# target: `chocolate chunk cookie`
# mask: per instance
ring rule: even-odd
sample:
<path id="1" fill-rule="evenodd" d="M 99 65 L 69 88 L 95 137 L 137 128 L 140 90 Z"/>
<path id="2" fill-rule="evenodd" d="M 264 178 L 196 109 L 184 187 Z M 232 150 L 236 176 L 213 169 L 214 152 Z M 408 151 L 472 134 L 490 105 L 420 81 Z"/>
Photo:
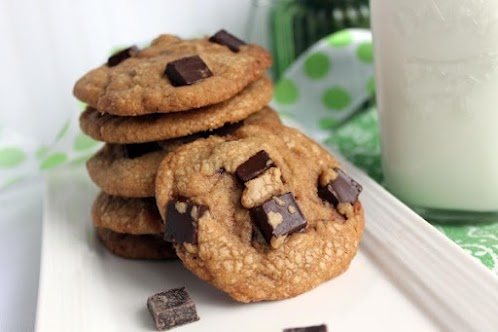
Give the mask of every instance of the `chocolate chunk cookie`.
<path id="1" fill-rule="evenodd" d="M 156 182 L 157 205 L 165 224 L 165 239 L 173 242 L 177 253 L 184 265 L 196 275 L 224 291 L 238 301 L 245 302 L 282 299 L 296 296 L 345 271 L 356 253 L 364 228 L 363 209 L 357 197 L 362 188 L 351 179 L 342 177 L 342 168 L 330 154 L 298 131 L 281 126 L 272 130 L 254 126 L 244 126 L 228 139 L 214 136 L 182 146 L 164 159 L 159 167 Z M 333 192 L 340 191 L 337 202 L 321 198 L 317 192 L 328 186 Z"/>
<path id="2" fill-rule="evenodd" d="M 155 178 L 158 166 L 165 155 L 181 145 L 212 134 L 221 136 L 229 134 L 232 130 L 236 130 L 238 126 L 227 126 L 208 132 L 200 133 L 196 135 L 164 141 L 141 144 L 129 144 L 125 145 L 107 144 L 87 162 L 87 168 L 92 181 L 107 194 L 128 197 L 153 197 L 155 193 Z M 253 114 L 241 122 L 240 125 L 254 125 L 271 128 L 280 126 L 280 121 L 277 114 L 266 106 L 264 109 Z"/>
<path id="3" fill-rule="evenodd" d="M 97 140 L 113 143 L 137 143 L 163 140 L 190 135 L 197 132 L 216 129 L 226 124 L 240 121 L 263 108 L 271 99 L 273 91 L 273 85 L 268 77 L 263 77 L 250 85 L 232 98 L 220 103 L 196 109 L 178 113 L 160 114 L 153 114 L 136 117 L 126 116 L 117 116 L 100 112 L 90 107 L 80 115 L 80 128 L 88 135 Z"/>
<path id="4" fill-rule="evenodd" d="M 272 60 L 270 54 L 260 46 L 252 44 L 240 45 L 238 52 L 234 52 L 228 47 L 205 38 L 183 40 L 171 35 L 161 35 L 153 41 L 150 47 L 130 53 L 116 61 L 101 66 L 84 75 L 75 85 L 73 92 L 77 98 L 102 112 L 124 116 L 133 116 L 154 113 L 163 113 L 183 111 L 223 102 L 233 97 L 251 83 L 262 77 L 271 64 Z M 183 59 L 197 57 L 196 63 L 186 63 Z M 189 85 L 180 85 L 174 75 L 177 75 Z M 183 66 L 177 66 L 179 60 L 183 61 Z M 176 70 L 176 74 L 170 73 Z"/>
<path id="5" fill-rule="evenodd" d="M 130 259 L 146 259 L 155 260 L 172 259 L 176 258 L 175 250 L 171 244 L 163 240 L 161 235 L 133 235 L 114 232 L 105 228 L 96 228 L 96 233 L 101 242 L 109 251 L 118 256 Z"/>

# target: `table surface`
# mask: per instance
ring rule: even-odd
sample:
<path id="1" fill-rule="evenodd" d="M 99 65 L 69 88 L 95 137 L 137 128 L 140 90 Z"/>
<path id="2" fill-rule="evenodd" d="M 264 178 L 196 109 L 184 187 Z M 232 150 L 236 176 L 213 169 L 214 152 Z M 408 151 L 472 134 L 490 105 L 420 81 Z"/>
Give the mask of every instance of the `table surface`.
<path id="1" fill-rule="evenodd" d="M 0 264 L 1 268 L 0 279 L 0 325 L 0 331 L 10 332 L 33 331 L 35 324 L 39 274 L 43 203 L 43 188 L 44 182 L 42 178 L 38 177 L 7 190 L 0 192 L 0 244 Z"/>

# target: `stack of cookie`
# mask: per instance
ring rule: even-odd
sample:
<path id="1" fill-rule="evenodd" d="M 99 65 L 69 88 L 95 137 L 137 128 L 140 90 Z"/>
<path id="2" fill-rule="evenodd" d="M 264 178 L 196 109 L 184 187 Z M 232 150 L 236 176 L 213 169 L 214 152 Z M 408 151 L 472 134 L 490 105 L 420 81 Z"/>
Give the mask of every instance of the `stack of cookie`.
<path id="1" fill-rule="evenodd" d="M 80 119 L 83 132 L 107 144 L 87 164 L 91 178 L 102 190 L 93 207 L 93 222 L 104 245 L 118 255 L 134 258 L 165 258 L 177 255 L 192 273 L 242 302 L 282 299 L 298 295 L 345 271 L 356 254 L 364 226 L 363 210 L 358 198 L 362 188 L 344 172 L 341 166 L 328 152 L 298 131 L 284 126 L 267 104 L 273 94 L 272 82 L 263 75 L 271 64 L 271 56 L 258 45 L 247 44 L 223 30 L 208 38 L 184 40 L 168 35 L 159 36 L 146 50 L 131 47 L 112 56 L 106 64 L 90 72 L 77 82 L 73 93 L 89 106 Z"/>
<path id="2" fill-rule="evenodd" d="M 102 191 L 93 204 L 92 219 L 98 235 L 104 245 L 115 254 L 129 258 L 159 259 L 176 257 L 170 243 L 161 240 L 164 226 L 156 207 L 154 182 L 157 169 L 164 156 L 183 144 L 212 135 L 228 135 L 246 123 L 266 125 L 280 122 L 275 113 L 265 106 L 270 101 L 273 91 L 272 81 L 263 75 L 271 64 L 271 57 L 264 49 L 255 45 L 248 45 L 223 30 L 208 39 L 183 40 L 171 35 L 163 35 L 154 40 L 150 46 L 142 50 L 132 46 L 111 56 L 106 64 L 88 73 L 77 82 L 74 88 L 74 95 L 89 105 L 80 118 L 80 124 L 83 131 L 93 138 L 106 143 L 102 149 L 88 161 L 87 166 L 91 178 Z"/>

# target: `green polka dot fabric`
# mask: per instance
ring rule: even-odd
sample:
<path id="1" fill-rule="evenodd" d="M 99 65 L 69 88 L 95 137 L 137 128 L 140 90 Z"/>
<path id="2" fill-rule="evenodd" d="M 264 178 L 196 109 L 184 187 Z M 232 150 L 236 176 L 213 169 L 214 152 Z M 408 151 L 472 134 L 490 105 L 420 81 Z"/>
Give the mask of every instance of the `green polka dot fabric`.
<path id="1" fill-rule="evenodd" d="M 321 40 L 298 58 L 277 83 L 275 94 L 272 104 L 287 122 L 300 128 L 317 140 L 337 151 L 354 164 L 361 168 L 379 183 L 383 184 L 381 163 L 378 119 L 375 107 L 364 107 L 365 103 L 375 93 L 375 83 L 373 65 L 373 51 L 370 31 L 351 29 L 338 32 Z M 472 224 L 470 220 L 468 224 L 434 224 L 435 227 L 498 275 L 498 218 L 495 223 L 481 224 Z"/>
<path id="2" fill-rule="evenodd" d="M 75 113 L 71 118 L 64 122 L 60 129 L 54 133 L 53 141 L 47 143 L 23 136 L 16 132 L 8 128 L 0 128 L 0 190 L 9 188 L 21 181 L 35 175 L 65 164 L 82 164 L 102 145 L 81 132 L 79 128 L 79 114 Z M 84 109 L 84 105 L 81 105 L 77 108 Z"/>
<path id="3" fill-rule="evenodd" d="M 369 81 L 373 76 L 371 35 L 369 31 L 358 29 L 349 29 L 337 33 L 323 39 L 317 43 L 298 58 L 285 73 L 283 78 L 276 85 L 273 106 L 280 111 L 283 116 L 288 115 L 299 117 L 300 124 L 308 128 L 314 128 L 316 132 L 315 137 L 319 139 L 325 139 L 329 134 L 329 129 L 337 127 L 351 117 L 373 93 L 373 80 Z"/>

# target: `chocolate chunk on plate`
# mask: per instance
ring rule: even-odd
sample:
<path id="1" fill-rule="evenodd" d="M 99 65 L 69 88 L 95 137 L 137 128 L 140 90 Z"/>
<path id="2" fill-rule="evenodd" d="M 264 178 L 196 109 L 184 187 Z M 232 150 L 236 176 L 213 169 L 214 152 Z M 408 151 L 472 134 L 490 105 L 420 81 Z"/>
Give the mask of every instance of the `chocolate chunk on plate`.
<path id="1" fill-rule="evenodd" d="M 128 58 L 133 57 L 137 55 L 139 51 L 138 47 L 137 47 L 133 45 L 133 46 L 130 47 L 117 52 L 112 55 L 108 58 L 107 65 L 108 67 L 112 67 L 117 65 Z"/>
<path id="2" fill-rule="evenodd" d="M 148 153 L 156 151 L 161 150 L 161 148 L 159 144 L 155 142 L 151 142 L 147 143 L 129 144 L 124 145 L 124 149 L 126 157 L 130 159 L 133 159 L 139 157 Z"/>
<path id="3" fill-rule="evenodd" d="M 349 203 L 353 204 L 357 201 L 358 197 L 362 190 L 362 186 L 350 177 L 345 172 L 338 168 L 334 168 L 338 175 L 335 179 L 330 181 L 326 186 L 318 188 L 318 194 L 320 198 L 330 203 L 335 206 L 340 203 Z"/>
<path id="4" fill-rule="evenodd" d="M 186 290 L 185 287 L 182 287 L 158 293 L 148 298 L 147 303 L 147 307 L 154 321 L 156 328 L 161 331 L 170 329 L 177 326 L 193 322 L 199 320 L 196 310 L 195 304 Z"/>
<path id="5" fill-rule="evenodd" d="M 205 205 L 197 204 L 193 203 L 186 199 L 181 198 L 179 199 L 174 199 L 169 201 L 166 207 L 166 228 L 164 238 L 166 241 L 178 243 L 185 243 L 196 244 L 197 242 L 198 226 L 198 221 L 208 209 Z"/>
<path id="6" fill-rule="evenodd" d="M 183 58 L 170 62 L 166 65 L 165 72 L 164 72 L 170 80 L 173 86 L 179 86 L 190 85 L 207 78 L 213 75 L 211 71 L 204 62 L 198 55 Z"/>
<path id="7" fill-rule="evenodd" d="M 305 327 L 293 328 L 288 328 L 283 330 L 283 332 L 327 332 L 327 327 L 325 324 L 321 324 L 323 325 Z"/>
<path id="8" fill-rule="evenodd" d="M 268 154 L 265 150 L 261 150 L 242 164 L 236 169 L 236 174 L 241 181 L 246 182 L 258 176 L 271 167 L 275 166 L 274 162 L 271 159 Z"/>
<path id="9" fill-rule="evenodd" d="M 258 228 L 267 242 L 274 248 L 277 248 L 282 245 L 286 236 L 302 229 L 306 227 L 307 223 L 295 199 L 293 194 L 289 192 L 280 196 L 276 196 L 259 206 L 255 207 L 250 210 L 251 216 L 254 223 Z"/>
<path id="10" fill-rule="evenodd" d="M 226 46 L 233 52 L 239 52 L 241 46 L 246 44 L 245 42 L 239 39 L 226 31 L 226 30 L 222 29 L 215 34 L 209 38 L 209 41 L 220 44 Z"/>

